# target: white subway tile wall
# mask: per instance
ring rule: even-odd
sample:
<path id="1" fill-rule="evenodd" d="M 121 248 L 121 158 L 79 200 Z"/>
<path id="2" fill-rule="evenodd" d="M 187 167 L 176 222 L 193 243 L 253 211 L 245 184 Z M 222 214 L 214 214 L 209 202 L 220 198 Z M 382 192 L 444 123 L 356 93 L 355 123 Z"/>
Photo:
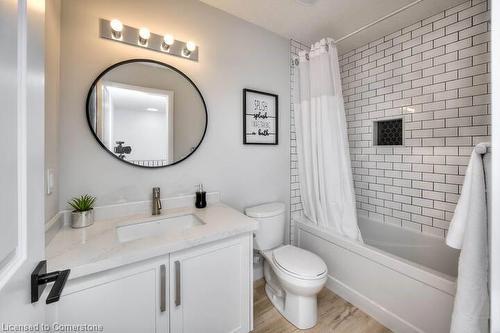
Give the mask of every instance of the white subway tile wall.
<path id="1" fill-rule="evenodd" d="M 309 47 L 295 40 L 290 40 L 290 53 L 291 57 L 290 62 L 291 67 L 290 70 L 290 89 L 291 94 L 290 105 L 290 165 L 290 213 L 291 217 L 302 214 L 302 205 L 300 193 L 300 188 L 298 176 L 297 153 L 296 137 L 294 115 L 294 107 L 293 103 L 294 97 L 294 89 L 293 89 L 295 80 L 294 75 L 293 61 L 298 55 L 299 51 L 309 51 Z M 290 218 L 291 223 L 290 236 L 291 243 L 293 243 L 293 236 L 294 224 L 292 218 Z"/>
<path id="2" fill-rule="evenodd" d="M 483 141 L 490 141 L 491 136 L 490 81 L 490 17 L 488 1 L 470 0 L 404 28 L 340 56 L 340 62 L 358 214 L 374 220 L 445 237 L 462 185 L 465 171 L 473 145 Z M 373 120 L 403 117 L 404 125 L 404 146 L 373 146 Z M 302 209 L 297 176 L 294 124 L 292 116 L 291 135 L 291 212 L 296 215 Z M 291 40 L 291 54 L 307 47 Z M 293 97 L 293 74 L 292 70 L 292 93 Z"/>

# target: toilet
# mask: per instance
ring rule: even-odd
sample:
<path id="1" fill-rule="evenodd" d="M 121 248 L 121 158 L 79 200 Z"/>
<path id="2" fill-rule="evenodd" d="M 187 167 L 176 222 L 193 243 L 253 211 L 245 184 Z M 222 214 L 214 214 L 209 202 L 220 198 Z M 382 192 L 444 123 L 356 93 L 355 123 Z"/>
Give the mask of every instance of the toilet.
<path id="1" fill-rule="evenodd" d="M 246 215 L 255 219 L 259 222 L 259 227 L 254 236 L 254 248 L 259 251 L 265 259 L 264 264 L 265 291 L 274 306 L 287 320 L 300 329 L 309 329 L 317 324 L 317 295 L 325 285 L 327 277 L 327 267 L 325 263 L 320 257 L 313 253 L 291 245 L 284 245 L 285 221 L 285 205 L 279 202 L 250 207 L 245 210 Z"/>

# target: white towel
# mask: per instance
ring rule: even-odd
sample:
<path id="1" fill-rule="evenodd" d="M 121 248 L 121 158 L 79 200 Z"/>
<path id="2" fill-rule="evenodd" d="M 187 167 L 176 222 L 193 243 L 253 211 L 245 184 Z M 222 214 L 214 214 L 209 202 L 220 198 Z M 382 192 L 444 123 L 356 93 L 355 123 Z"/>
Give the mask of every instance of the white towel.
<path id="1" fill-rule="evenodd" d="M 450 333 L 477 333 L 488 332 L 489 305 L 488 282 L 488 252 L 486 187 L 482 155 L 473 150 L 466 173 L 461 195 L 458 201 L 446 240 L 447 245 L 461 250 L 458 269 L 457 288 L 454 304 Z"/>

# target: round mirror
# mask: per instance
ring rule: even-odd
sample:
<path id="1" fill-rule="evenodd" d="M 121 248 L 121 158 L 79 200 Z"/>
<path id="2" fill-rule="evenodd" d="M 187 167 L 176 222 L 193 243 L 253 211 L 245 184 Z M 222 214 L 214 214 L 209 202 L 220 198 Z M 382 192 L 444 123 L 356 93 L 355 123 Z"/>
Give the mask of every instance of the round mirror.
<path id="1" fill-rule="evenodd" d="M 120 62 L 110 67 L 100 74 L 91 87 L 87 99 L 87 119 L 91 130 L 100 145 L 116 158 L 124 162 L 137 166 L 151 168 L 164 167 L 178 163 L 191 155 L 202 142 L 207 128 L 207 112 L 204 100 L 196 85 L 184 74 L 172 66 L 156 61 L 139 59 Z"/>

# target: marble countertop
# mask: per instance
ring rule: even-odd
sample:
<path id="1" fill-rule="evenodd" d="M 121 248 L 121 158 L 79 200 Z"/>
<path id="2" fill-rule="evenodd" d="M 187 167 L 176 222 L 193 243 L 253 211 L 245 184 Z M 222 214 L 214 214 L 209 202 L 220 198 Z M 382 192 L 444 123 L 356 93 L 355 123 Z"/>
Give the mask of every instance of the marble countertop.
<path id="1" fill-rule="evenodd" d="M 71 269 L 70 279 L 133 263 L 215 241 L 253 231 L 258 228 L 258 223 L 240 212 L 221 203 L 214 203 L 203 209 L 198 209 L 191 207 L 164 209 L 161 215 L 154 216 L 142 214 L 99 221 L 87 228 L 75 229 L 68 225 L 63 225 L 46 248 L 46 255 L 50 272 L 56 270 Z M 124 225 L 152 221 L 187 214 L 192 214 L 199 218 L 204 224 L 187 229 L 163 233 L 153 236 L 121 243 L 118 238 L 116 228 Z"/>

